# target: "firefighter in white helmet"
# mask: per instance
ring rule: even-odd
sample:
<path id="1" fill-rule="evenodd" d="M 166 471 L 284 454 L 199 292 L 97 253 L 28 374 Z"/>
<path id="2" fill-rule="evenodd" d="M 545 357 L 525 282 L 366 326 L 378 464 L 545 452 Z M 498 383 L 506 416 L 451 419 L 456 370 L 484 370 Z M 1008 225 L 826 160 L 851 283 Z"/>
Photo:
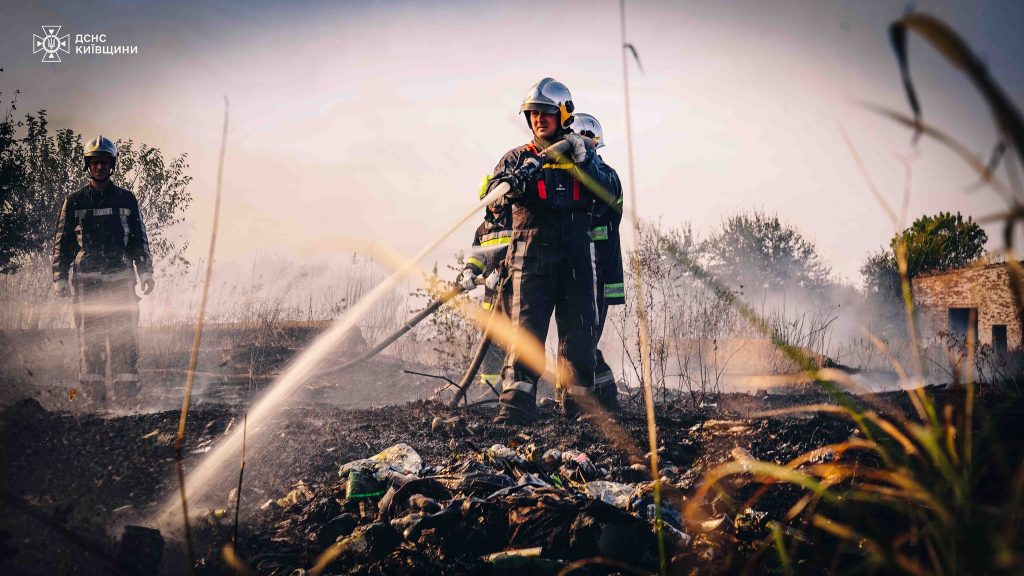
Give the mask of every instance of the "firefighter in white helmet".
<path id="1" fill-rule="evenodd" d="M 594 395 L 606 409 L 618 409 L 618 395 L 614 375 L 598 346 L 607 318 L 608 306 L 625 304 L 622 256 L 619 231 L 622 214 L 623 193 L 617 172 L 597 156 L 597 160 L 601 162 L 601 169 L 606 172 L 613 183 L 607 190 L 608 194 L 595 202 L 592 218 L 591 237 L 594 248 L 594 260 L 597 283 L 596 292 L 598 319 L 595 331 L 595 346 L 596 362 Z M 574 133 L 591 138 L 596 142 L 598 149 L 605 145 L 602 126 L 594 116 L 584 113 L 576 113 L 571 128 Z"/>
<path id="2" fill-rule="evenodd" d="M 106 369 L 109 362 L 114 396 L 121 402 L 132 402 L 139 390 L 137 321 L 139 298 L 136 293 L 136 275 L 140 281 L 143 294 L 149 295 L 154 287 L 152 257 L 137 199 L 132 193 L 112 183 L 111 178 L 117 164 L 118 153 L 116 145 L 103 135 L 85 144 L 83 158 L 89 181 L 87 185 L 67 196 L 60 211 L 55 231 L 52 257 L 54 288 L 60 296 L 67 296 L 73 286 L 76 325 L 80 342 L 80 366 L 79 379 L 82 393 L 92 402 L 102 405 L 107 395 Z"/>

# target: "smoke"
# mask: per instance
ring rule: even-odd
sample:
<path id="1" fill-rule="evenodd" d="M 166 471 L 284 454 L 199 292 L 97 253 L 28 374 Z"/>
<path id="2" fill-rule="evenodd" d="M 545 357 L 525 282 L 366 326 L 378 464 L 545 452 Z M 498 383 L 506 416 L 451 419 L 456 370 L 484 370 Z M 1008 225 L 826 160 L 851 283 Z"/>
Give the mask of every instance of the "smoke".
<path id="1" fill-rule="evenodd" d="M 627 253 L 626 273 L 632 277 L 634 265 L 640 265 L 654 338 L 652 356 L 656 382 L 665 389 L 677 389 L 701 396 L 717 392 L 749 392 L 811 382 L 801 363 L 779 345 L 786 344 L 816 367 L 836 367 L 856 374 L 857 391 L 889 389 L 900 382 L 899 369 L 910 366 L 911 348 L 904 330 L 894 329 L 905 325 L 902 308 L 881 306 L 851 285 L 826 274 L 828 266 L 795 229 L 756 213 L 726 218 L 726 226 L 702 239 L 687 222 L 673 228 L 656 223 L 645 226 L 637 247 Z M 627 305 L 610 311 L 610 324 L 602 343 L 602 351 L 629 386 L 639 383 L 634 279 L 627 280 Z M 713 280 L 700 279 L 673 254 L 702 268 Z M 938 370 L 924 376 L 926 381 L 948 381 L 948 373 Z M 741 312 L 740 304 L 753 313 L 753 318 Z M 932 365 L 941 366 L 945 360 L 939 357 Z"/>

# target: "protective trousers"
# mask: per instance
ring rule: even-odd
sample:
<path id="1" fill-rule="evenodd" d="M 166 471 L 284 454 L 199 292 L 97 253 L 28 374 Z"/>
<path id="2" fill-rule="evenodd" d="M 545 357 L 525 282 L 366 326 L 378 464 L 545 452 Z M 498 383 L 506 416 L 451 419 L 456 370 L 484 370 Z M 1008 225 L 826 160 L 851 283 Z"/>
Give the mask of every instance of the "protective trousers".
<path id="1" fill-rule="evenodd" d="M 506 392 L 513 389 L 534 394 L 539 374 L 522 363 L 521 344 L 526 338 L 525 332 L 533 336 L 543 350 L 552 312 L 555 316 L 561 357 L 571 372 L 570 382 L 559 383 L 572 395 L 591 391 L 594 383 L 596 306 L 594 270 L 590 254 L 550 259 L 536 253 L 536 249 L 559 250 L 552 246 L 528 246 L 535 238 L 514 241 L 511 271 L 512 290 L 509 313 L 514 327 L 514 344 L 507 355 L 503 369 L 503 388 Z M 585 390 L 573 390 L 575 386 Z"/>
<path id="2" fill-rule="evenodd" d="M 80 382 L 83 393 L 91 400 L 102 403 L 106 398 L 106 375 L 108 360 L 114 395 L 120 400 L 131 398 L 137 394 L 139 386 L 139 376 L 137 367 L 138 353 L 138 298 L 135 292 L 135 278 L 122 278 L 114 280 L 92 279 L 75 279 L 75 296 L 76 325 L 79 337 L 80 351 Z"/>
<path id="3" fill-rule="evenodd" d="M 478 379 L 482 385 L 498 389 L 501 387 L 501 373 L 506 352 L 499 343 L 492 339 L 481 363 Z M 501 276 L 498 284 L 494 289 L 486 288 L 484 299 L 480 305 L 491 314 L 499 314 L 503 316 L 507 316 L 510 304 L 511 283 L 502 270 L 498 269 Z M 499 253 L 503 260 L 506 254 L 506 248 L 494 253 Z M 486 268 L 484 272 L 491 273 Z"/>
<path id="4" fill-rule="evenodd" d="M 608 305 L 603 298 L 598 297 L 598 318 L 595 333 L 595 351 L 596 355 L 594 385 L 594 392 L 598 399 L 611 401 L 617 397 L 616 384 L 613 371 L 604 359 L 603 354 L 597 346 L 603 333 L 607 318 Z"/>
<path id="5" fill-rule="evenodd" d="M 506 353 L 499 343 L 492 339 L 487 351 L 481 363 L 479 375 L 479 380 L 482 385 L 491 387 L 500 388 L 501 384 L 501 373 Z M 490 313 L 505 315 L 508 308 L 508 300 L 506 297 L 505 304 L 487 307 Z M 510 289 L 505 288 L 503 294 Z"/>

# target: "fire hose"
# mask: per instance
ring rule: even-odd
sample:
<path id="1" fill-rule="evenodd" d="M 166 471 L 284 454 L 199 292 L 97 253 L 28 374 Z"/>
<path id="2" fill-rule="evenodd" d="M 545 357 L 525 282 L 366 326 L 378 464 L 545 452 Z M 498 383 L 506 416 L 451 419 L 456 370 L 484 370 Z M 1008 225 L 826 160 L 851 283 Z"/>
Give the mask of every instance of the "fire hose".
<path id="1" fill-rule="evenodd" d="M 455 285 L 430 303 L 429 305 L 405 322 L 402 327 L 357 357 L 336 368 L 338 370 L 348 369 L 369 359 L 381 352 L 391 344 L 409 331 L 420 322 L 431 315 L 443 305 L 466 290 L 462 285 Z"/>
<path id="2" fill-rule="evenodd" d="M 451 401 L 449 406 L 456 407 L 466 396 L 471 384 L 477 373 L 491 345 L 491 340 L 489 336 L 489 329 L 492 316 L 488 316 L 480 341 L 475 350 L 465 373 L 460 381 L 456 386 L 458 391 Z M 492 305 L 492 314 L 497 312 L 496 308 Z M 500 301 L 500 292 L 494 300 Z"/>

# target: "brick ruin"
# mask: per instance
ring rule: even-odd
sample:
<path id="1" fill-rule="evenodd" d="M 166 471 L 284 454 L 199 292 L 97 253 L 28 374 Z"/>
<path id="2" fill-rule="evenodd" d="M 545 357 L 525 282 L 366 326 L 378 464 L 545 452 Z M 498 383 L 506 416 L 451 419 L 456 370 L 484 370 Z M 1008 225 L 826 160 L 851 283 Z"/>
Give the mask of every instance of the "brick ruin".
<path id="1" fill-rule="evenodd" d="M 991 345 L 997 352 L 1021 347 L 1021 327 L 1014 304 L 1009 282 L 1009 275 L 1006 263 L 997 263 L 984 266 L 966 268 L 939 273 L 917 276 L 913 281 L 913 298 L 918 311 L 921 334 L 925 339 L 937 336 L 941 332 L 967 334 L 972 328 L 981 344 Z"/>

